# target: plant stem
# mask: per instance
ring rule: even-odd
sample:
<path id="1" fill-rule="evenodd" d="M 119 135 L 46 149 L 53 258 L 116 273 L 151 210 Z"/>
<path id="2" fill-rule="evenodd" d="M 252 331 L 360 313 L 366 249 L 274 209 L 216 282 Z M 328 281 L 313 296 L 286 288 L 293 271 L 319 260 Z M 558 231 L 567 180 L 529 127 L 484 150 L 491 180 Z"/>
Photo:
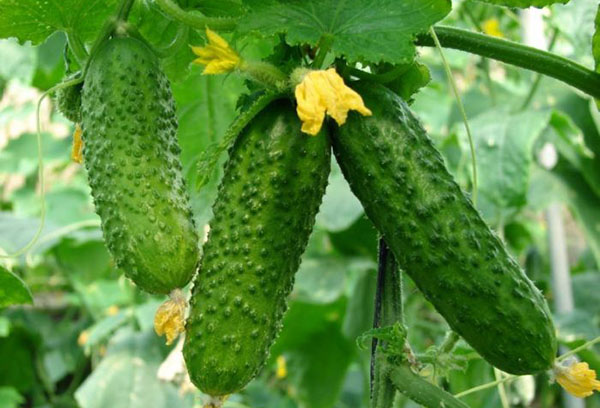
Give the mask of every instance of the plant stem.
<path id="1" fill-rule="evenodd" d="M 445 338 L 443 342 L 440 346 L 439 349 L 439 353 L 442 354 L 451 353 L 454 348 L 460 337 L 457 333 L 451 330 L 447 333 Z"/>
<path id="2" fill-rule="evenodd" d="M 334 37 L 333 35 L 327 33 L 322 35 L 319 41 L 318 46 L 318 52 L 313 61 L 312 66 L 315 69 L 321 69 L 325 59 L 333 43 Z"/>
<path id="3" fill-rule="evenodd" d="M 469 408 L 466 404 L 457 399 L 447 392 L 414 373 L 412 371 L 408 365 L 404 365 L 392 366 L 387 363 L 388 375 L 393 384 L 401 392 L 414 401 L 428 408 L 437 408 L 441 407 L 450 408 Z"/>
<path id="4" fill-rule="evenodd" d="M 514 380 L 519 377 L 513 375 L 509 375 L 498 380 L 481 385 L 464 391 L 460 393 L 455 394 L 454 397 L 459 398 L 463 397 L 472 393 L 482 391 L 491 388 L 496 387 L 497 385 L 505 383 Z"/>
<path id="5" fill-rule="evenodd" d="M 135 0 L 122 0 L 119 11 L 117 15 L 117 20 L 120 21 L 127 21 L 130 12 Z"/>
<path id="6" fill-rule="evenodd" d="M 596 337 L 596 338 L 592 340 L 587 342 L 580 346 L 564 354 L 557 358 L 557 361 L 562 361 L 576 354 L 581 351 L 591 347 L 596 344 L 600 342 L 600 337 Z"/>
<path id="7" fill-rule="evenodd" d="M 434 29 L 443 47 L 456 49 L 483 56 L 537 72 L 552 77 L 568 84 L 596 98 L 600 98 L 600 74 L 566 58 L 541 50 L 514 42 L 469 31 L 445 26 L 441 26 Z M 435 46 L 435 41 L 431 35 L 420 35 L 415 43 L 420 46 Z"/>
<path id="8" fill-rule="evenodd" d="M 221 18 L 214 18 L 208 17 L 198 14 L 194 14 L 187 12 L 179 7 L 177 4 L 170 0 L 155 0 L 156 3 L 162 11 L 175 20 L 196 29 L 203 30 L 207 28 L 207 27 L 221 31 L 233 31 L 237 24 L 236 19 L 223 17 Z"/>
<path id="9" fill-rule="evenodd" d="M 81 40 L 71 29 L 66 32 L 67 41 L 68 45 L 72 52 L 79 65 L 79 66 L 83 66 L 88 57 L 88 54 Z"/>
<path id="10" fill-rule="evenodd" d="M 402 278 L 394 256 L 382 237 L 379 243 L 377 286 L 375 300 L 375 306 L 373 326 L 377 328 L 392 325 L 397 322 L 403 323 L 402 286 Z M 376 408 L 392 408 L 396 390 L 388 377 L 385 362 L 385 357 L 380 350 L 385 344 L 374 337 L 372 341 L 371 358 L 371 407 Z"/>

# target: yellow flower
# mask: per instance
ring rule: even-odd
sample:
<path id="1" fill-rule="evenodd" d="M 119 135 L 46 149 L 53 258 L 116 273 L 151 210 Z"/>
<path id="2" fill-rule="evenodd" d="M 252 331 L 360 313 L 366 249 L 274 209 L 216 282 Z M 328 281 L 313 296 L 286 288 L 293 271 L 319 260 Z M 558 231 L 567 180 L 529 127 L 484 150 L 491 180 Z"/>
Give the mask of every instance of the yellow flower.
<path id="1" fill-rule="evenodd" d="M 89 338 L 89 332 L 86 330 L 85 330 L 81 332 L 78 337 L 77 342 L 79 346 L 82 346 L 86 344 Z"/>
<path id="2" fill-rule="evenodd" d="M 600 381 L 596 380 L 596 372 L 589 368 L 588 364 L 584 362 L 576 362 L 574 359 L 564 365 L 556 365 L 554 370 L 555 372 L 557 382 L 567 391 L 574 396 L 580 398 L 591 396 L 594 390 L 600 391 Z"/>
<path id="3" fill-rule="evenodd" d="M 72 147 L 71 156 L 72 160 L 80 164 L 82 163 L 83 159 L 83 153 L 82 155 L 83 147 L 83 142 L 81 137 L 82 135 L 82 130 L 78 122 L 75 126 L 75 130 L 73 136 L 73 143 Z"/>
<path id="4" fill-rule="evenodd" d="M 108 316 L 112 316 L 116 315 L 119 311 L 119 307 L 115 305 L 111 305 L 106 309 L 106 313 Z"/>
<path id="5" fill-rule="evenodd" d="M 281 355 L 277 357 L 276 364 L 277 365 L 276 372 L 276 376 L 277 378 L 282 379 L 286 377 L 287 375 L 287 366 L 285 356 Z"/>
<path id="6" fill-rule="evenodd" d="M 482 28 L 484 33 L 491 36 L 500 37 L 504 37 L 503 33 L 500 28 L 500 23 L 498 22 L 500 21 L 495 18 L 491 18 L 483 22 L 483 24 Z"/>
<path id="7" fill-rule="evenodd" d="M 166 344 L 170 345 L 185 329 L 184 321 L 185 317 L 186 302 L 183 293 L 178 288 L 170 294 L 170 299 L 161 304 L 155 315 L 154 322 L 154 327 L 156 334 L 160 336 L 165 335 L 166 337 Z"/>
<path id="8" fill-rule="evenodd" d="M 207 28 L 206 33 L 208 40 L 208 44 L 202 47 L 197 47 L 191 46 L 192 50 L 199 58 L 195 59 L 193 63 L 205 65 L 204 74 L 218 74 L 231 72 L 240 64 L 241 60 L 240 56 L 230 47 L 226 40 L 214 32 Z"/>
<path id="9" fill-rule="evenodd" d="M 295 96 L 298 104 L 297 113 L 302 122 L 302 131 L 311 135 L 319 134 L 326 113 L 330 116 L 341 126 L 345 123 L 349 110 L 355 110 L 365 116 L 369 116 L 373 113 L 366 108 L 360 95 L 346 85 L 335 69 L 331 68 L 327 70 L 309 71 L 295 89 Z"/>

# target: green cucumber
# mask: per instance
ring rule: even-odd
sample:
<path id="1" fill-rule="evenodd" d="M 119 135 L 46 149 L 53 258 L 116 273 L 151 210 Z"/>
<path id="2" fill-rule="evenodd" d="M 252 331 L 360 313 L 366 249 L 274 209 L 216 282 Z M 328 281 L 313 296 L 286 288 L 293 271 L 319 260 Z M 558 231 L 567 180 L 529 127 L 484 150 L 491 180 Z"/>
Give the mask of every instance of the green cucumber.
<path id="1" fill-rule="evenodd" d="M 333 130 L 332 145 L 337 160 L 354 193 L 362 203 L 367 214 L 392 249 L 400 265 L 453 329 L 459 334 L 486 360 L 503 371 L 515 374 L 535 373 L 552 367 L 557 349 L 554 326 L 544 297 L 509 254 L 501 241 L 490 229 L 446 169 L 442 157 L 404 101 L 391 91 L 377 84 L 361 83 L 354 86 L 373 113 L 370 118 L 351 113 L 346 124 Z"/>
<path id="2" fill-rule="evenodd" d="M 81 94 L 83 86 L 83 83 L 79 83 L 74 85 L 58 89 L 55 95 L 55 99 L 58 109 L 66 118 L 72 122 L 77 123 L 81 123 Z M 79 72 L 68 76 L 63 80 L 65 81 L 72 80 L 81 75 Z"/>
<path id="3" fill-rule="evenodd" d="M 205 245 L 200 269 L 194 284 L 183 352 L 191 380 L 201 391 L 214 396 L 227 395 L 243 388 L 257 373 L 267 359 L 269 349 L 280 329 L 282 317 L 286 309 L 286 299 L 292 288 L 296 272 L 313 226 L 326 187 L 330 166 L 330 144 L 324 132 L 314 137 L 301 133 L 301 124 L 290 101 L 283 99 L 270 104 L 254 118 L 238 137 L 230 151 L 230 156 L 214 207 L 208 240 Z"/>
<path id="4" fill-rule="evenodd" d="M 147 45 L 138 39 L 122 37 L 107 40 L 93 57 L 86 75 L 82 93 L 82 122 L 85 164 L 96 210 L 100 217 L 105 241 L 119 268 L 142 289 L 151 293 L 166 294 L 187 284 L 195 272 L 199 258 L 198 241 L 183 177 L 177 138 L 177 118 L 168 80 L 160 69 L 158 59 Z"/>

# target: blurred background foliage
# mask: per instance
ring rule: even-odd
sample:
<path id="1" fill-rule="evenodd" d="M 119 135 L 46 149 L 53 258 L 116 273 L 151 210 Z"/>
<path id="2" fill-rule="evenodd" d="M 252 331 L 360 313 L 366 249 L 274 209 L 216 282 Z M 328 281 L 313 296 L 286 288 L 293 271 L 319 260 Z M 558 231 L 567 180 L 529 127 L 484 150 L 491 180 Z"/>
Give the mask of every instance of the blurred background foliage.
<path id="1" fill-rule="evenodd" d="M 163 299 L 139 292 L 115 267 L 104 246 L 83 168 L 70 160 L 72 124 L 62 117 L 51 99 L 42 104 L 43 152 L 47 190 L 47 221 L 39 242 L 19 259 L 2 260 L 2 265 L 23 280 L 34 296 L 33 306 L 0 308 L 0 408 L 31 407 L 131 408 L 200 406 L 205 398 L 187 382 L 178 346 L 168 349 L 152 330 L 153 313 Z M 553 79 L 543 78 L 530 103 L 525 104 L 537 75 L 457 51 L 446 50 L 475 136 L 480 177 L 479 208 L 491 225 L 498 230 L 530 276 L 552 304 L 553 297 L 544 209 L 552 202 L 562 202 L 576 309 L 569 314 L 555 314 L 561 343 L 570 349 L 600 334 L 600 272 L 600 115 L 590 99 Z M 261 375 L 241 393 L 231 396 L 225 407 L 295 408 L 364 407 L 368 404 L 369 350 L 358 347 L 355 339 L 372 326 L 377 235 L 334 163 L 328 190 L 297 279 L 281 334 Z M 34 234 L 39 222 L 40 204 L 35 126 L 35 104 L 41 93 L 60 81 L 64 74 L 65 35 L 56 32 L 38 47 L 0 39 L 0 249 L 9 253 L 23 246 Z M 235 76 L 202 77 L 199 67 L 188 68 L 192 54 L 186 48 L 164 61 L 177 102 L 182 159 L 197 223 L 205 231 L 220 175 L 217 171 L 200 191 L 195 186 L 197 162 L 202 150 L 221 137 L 236 115 L 236 98 L 247 90 L 244 80 Z M 432 81 L 416 95 L 413 105 L 460 183 L 468 189 L 471 174 L 469 151 L 457 105 L 449 89 L 438 53 L 432 49 L 419 49 L 419 60 L 430 68 Z M 554 51 L 590 67 L 593 63 L 590 47 L 595 9 L 594 1 L 572 1 L 568 6 L 554 5 L 544 17 L 547 38 L 556 37 Z M 522 40 L 518 11 L 472 2 L 455 2 L 453 12 L 443 23 Z M 406 278 L 405 305 L 410 344 L 417 353 L 441 342 L 448 326 Z M 521 378 L 505 389 L 513 406 L 559 407 L 562 397 L 558 387 L 543 376 Z M 494 379 L 494 371 L 462 341 L 455 352 L 465 358 L 464 368 L 448 371 L 440 383 L 454 394 Z M 131 19 L 154 44 L 168 43 L 177 28 L 145 0 L 134 9 Z M 234 40 L 246 56 L 265 57 L 272 51 L 275 42 Z M 472 407 L 500 407 L 496 388 L 463 398 Z M 557 147 L 557 165 L 550 171 L 538 164 L 538 154 L 548 142 Z M 581 354 L 594 369 L 600 369 L 599 348 Z M 586 400 L 586 407 L 600 407 L 598 395 Z M 415 407 L 414 403 L 398 397 L 397 407 Z M 203 41 L 194 33 L 189 42 Z"/>

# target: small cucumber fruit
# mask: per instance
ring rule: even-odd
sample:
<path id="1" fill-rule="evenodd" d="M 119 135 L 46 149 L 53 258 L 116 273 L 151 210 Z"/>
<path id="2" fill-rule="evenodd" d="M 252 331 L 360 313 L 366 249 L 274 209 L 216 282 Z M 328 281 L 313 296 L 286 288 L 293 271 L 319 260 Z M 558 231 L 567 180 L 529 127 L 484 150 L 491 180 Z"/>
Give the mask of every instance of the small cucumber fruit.
<path id="1" fill-rule="evenodd" d="M 78 84 L 58 89 L 55 95 L 55 99 L 58 109 L 66 118 L 72 122 L 77 123 L 81 123 L 81 94 L 83 86 L 83 82 Z M 75 73 L 65 78 L 65 80 L 71 80 L 81 73 Z"/>
<path id="2" fill-rule="evenodd" d="M 93 57 L 85 78 L 82 95 L 83 156 L 96 209 L 101 219 L 103 234 L 108 248 L 120 268 L 142 289 L 151 293 L 167 294 L 189 282 L 196 269 L 199 257 L 198 239 L 182 174 L 177 137 L 177 122 L 174 103 L 168 80 L 160 69 L 158 59 L 148 46 L 140 40 L 126 37 L 116 37 L 105 42 Z"/>
<path id="3" fill-rule="evenodd" d="M 354 85 L 373 114 L 370 118 L 351 113 L 346 124 L 332 131 L 332 146 L 339 164 L 354 193 L 362 203 L 366 213 L 385 238 L 401 266 L 452 328 L 489 362 L 504 371 L 515 374 L 535 373 L 552 367 L 557 349 L 554 326 L 545 299 L 509 254 L 501 241 L 490 229 L 446 169 L 443 159 L 405 102 L 385 87 L 369 82 Z"/>
<path id="4" fill-rule="evenodd" d="M 282 317 L 286 309 L 286 298 L 290 292 L 325 190 L 329 173 L 331 156 L 328 138 L 323 132 L 314 137 L 301 133 L 301 124 L 290 100 L 282 99 L 270 104 L 254 118 L 238 137 L 233 145 L 213 209 L 214 217 L 211 222 L 209 236 L 204 248 L 200 270 L 194 284 L 183 352 L 192 382 L 205 393 L 215 396 L 230 394 L 243 388 L 258 372 L 267 358 L 270 348 L 280 329 Z"/>

